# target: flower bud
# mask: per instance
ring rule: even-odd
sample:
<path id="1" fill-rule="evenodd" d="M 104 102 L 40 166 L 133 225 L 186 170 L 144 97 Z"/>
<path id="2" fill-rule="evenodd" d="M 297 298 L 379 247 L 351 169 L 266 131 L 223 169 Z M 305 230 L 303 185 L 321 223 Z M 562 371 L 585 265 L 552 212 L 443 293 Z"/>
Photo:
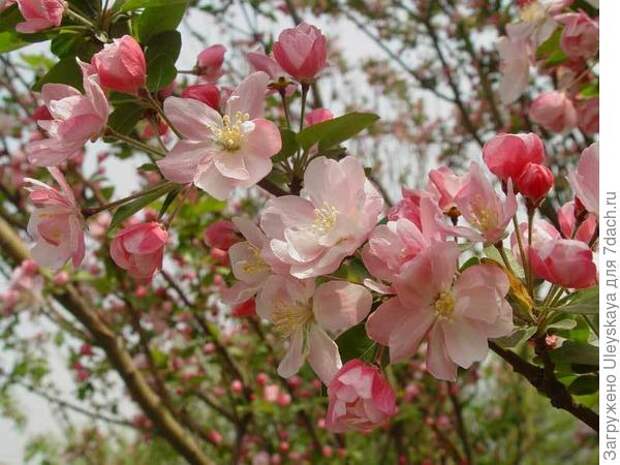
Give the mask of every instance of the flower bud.
<path id="1" fill-rule="evenodd" d="M 302 23 L 293 28 L 283 30 L 273 46 L 273 54 L 275 59 L 282 68 L 293 77 L 299 81 L 304 83 L 308 83 L 313 80 L 326 65 L 327 49 L 327 42 L 325 37 L 319 29 L 306 23 Z"/>
<path id="2" fill-rule="evenodd" d="M 533 203 L 536 204 L 543 199 L 553 186 L 554 180 L 553 174 L 549 168 L 541 164 L 529 163 L 526 167 L 517 181 L 516 185 L 519 191 Z"/>
<path id="3" fill-rule="evenodd" d="M 146 61 L 141 47 L 135 39 L 129 35 L 125 35 L 119 39 L 115 39 L 111 44 L 106 44 L 103 50 L 94 55 L 91 62 L 95 69 L 99 78 L 102 87 L 110 89 L 118 92 L 134 94 L 145 85 L 146 79 Z"/>

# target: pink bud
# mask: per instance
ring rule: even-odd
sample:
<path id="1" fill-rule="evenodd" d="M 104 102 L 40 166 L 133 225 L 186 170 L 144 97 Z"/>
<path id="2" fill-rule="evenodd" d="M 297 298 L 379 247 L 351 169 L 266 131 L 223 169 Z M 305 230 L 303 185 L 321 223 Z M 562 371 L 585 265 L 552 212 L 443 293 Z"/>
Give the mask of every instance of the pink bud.
<path id="1" fill-rule="evenodd" d="M 216 85 L 209 83 L 200 84 L 189 86 L 183 90 L 181 96 L 184 98 L 191 98 L 203 102 L 215 110 L 219 110 L 220 106 L 220 91 Z"/>
<path id="2" fill-rule="evenodd" d="M 529 115 L 532 120 L 546 129 L 553 132 L 561 133 L 576 126 L 577 122 L 577 114 L 574 106 L 571 100 L 564 92 L 555 91 L 551 91 L 542 94 L 535 99 L 532 103 L 529 110 Z"/>
<path id="3" fill-rule="evenodd" d="M 105 88 L 120 92 L 134 94 L 145 85 L 146 79 L 146 61 L 141 47 L 135 39 L 129 35 L 125 35 L 119 39 L 114 39 L 111 44 L 106 44 L 103 50 L 94 55 L 91 61 L 99 77 L 101 85 Z"/>
<path id="4" fill-rule="evenodd" d="M 61 271 L 57 273 L 56 273 L 53 278 L 53 283 L 58 286 L 63 286 L 67 284 L 70 280 L 70 278 L 69 274 L 65 271 Z"/>
<path id="5" fill-rule="evenodd" d="M 333 113 L 329 110 L 324 108 L 317 108 L 308 113 L 305 117 L 305 122 L 307 126 L 312 126 L 319 123 L 333 119 L 334 117 Z"/>
<path id="6" fill-rule="evenodd" d="M 577 107 L 578 123 L 578 127 L 585 133 L 591 135 L 599 132 L 599 97 L 595 97 L 584 100 L 578 103 Z"/>
<path id="7" fill-rule="evenodd" d="M 231 384 L 231 389 L 234 393 L 238 394 L 242 392 L 243 392 L 243 383 L 239 380 L 234 380 Z"/>
<path id="8" fill-rule="evenodd" d="M 485 144 L 483 148 L 483 159 L 490 171 L 501 179 L 505 181 L 509 179 L 517 180 L 528 163 L 543 163 L 545 156 L 545 152 L 544 145 L 540 137 L 533 133 L 523 133 L 519 134 L 501 134 L 494 137 Z"/>
<path id="9" fill-rule="evenodd" d="M 219 220 L 213 223 L 212 223 L 205 229 L 203 237 L 205 242 L 208 246 L 220 249 L 226 251 L 234 244 L 240 241 L 239 237 L 236 233 L 236 229 L 233 222 L 226 220 Z"/>
<path id="10" fill-rule="evenodd" d="M 64 0 L 16 0 L 20 11 L 25 21 L 16 25 L 16 31 L 23 33 L 32 33 L 59 26 L 61 24 L 66 4 Z"/>
<path id="11" fill-rule="evenodd" d="M 532 202 L 536 204 L 538 202 L 548 193 L 553 186 L 554 182 L 554 178 L 553 174 L 549 168 L 541 164 L 529 163 L 524 170 L 518 179 L 516 185 L 519 191 Z"/>
<path id="12" fill-rule="evenodd" d="M 269 378 L 267 374 L 263 373 L 259 373 L 256 377 L 256 381 L 258 385 L 263 386 L 268 382 Z"/>
<path id="13" fill-rule="evenodd" d="M 560 45 L 563 51 L 571 58 L 577 58 L 581 57 L 588 58 L 596 54 L 599 46 L 599 24 L 597 19 L 591 19 L 585 12 L 581 11 L 577 13 L 568 13 L 556 16 L 554 19 L 564 25 L 560 41 Z"/>
<path id="14" fill-rule="evenodd" d="M 597 283 L 597 273 L 596 266 L 593 261 L 593 254 L 589 247 L 581 241 L 562 239 L 548 240 L 540 245 L 533 245 L 529 249 L 529 256 L 533 271 L 536 276 L 563 287 L 580 289 L 591 287 Z"/>
<path id="15" fill-rule="evenodd" d="M 86 343 L 84 343 L 80 348 L 80 355 L 85 356 L 92 356 L 93 354 L 93 350 L 91 345 Z"/>
<path id="16" fill-rule="evenodd" d="M 136 279 L 150 281 L 154 273 L 162 267 L 163 255 L 165 246 L 168 239 L 168 233 L 158 222 L 148 222 L 127 227 L 121 230 L 113 240 L 110 249 L 110 254 L 115 263 L 121 268 L 125 269 L 128 273 Z"/>
<path id="17" fill-rule="evenodd" d="M 228 253 L 224 250 L 214 247 L 210 249 L 210 255 L 214 262 L 218 264 L 223 266 L 227 266 L 229 264 L 229 260 Z"/>
<path id="18" fill-rule="evenodd" d="M 226 48 L 220 44 L 216 44 L 207 48 L 200 53 L 197 58 L 197 65 L 198 71 L 201 76 L 209 81 L 213 82 L 223 75 L 221 69 L 224 59 Z"/>
<path id="19" fill-rule="evenodd" d="M 326 65 L 327 51 L 327 42 L 325 37 L 319 29 L 306 23 L 302 23 L 294 28 L 286 29 L 280 33 L 278 39 L 273 46 L 273 54 L 275 59 L 282 68 L 293 77 L 301 82 L 307 83 L 311 82 Z"/>

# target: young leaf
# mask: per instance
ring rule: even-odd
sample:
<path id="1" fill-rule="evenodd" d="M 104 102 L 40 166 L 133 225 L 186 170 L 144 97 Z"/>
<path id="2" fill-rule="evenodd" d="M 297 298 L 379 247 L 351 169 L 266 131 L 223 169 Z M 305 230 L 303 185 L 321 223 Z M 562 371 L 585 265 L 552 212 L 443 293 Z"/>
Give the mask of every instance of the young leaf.
<path id="1" fill-rule="evenodd" d="M 599 348 L 586 343 L 578 343 L 570 341 L 565 341 L 562 346 L 549 352 L 551 359 L 556 363 L 580 364 L 597 366 L 599 359 Z"/>
<path id="2" fill-rule="evenodd" d="M 143 12 L 137 19 L 134 24 L 138 34 L 141 43 L 147 43 L 158 34 L 162 32 L 176 30 L 184 15 L 187 8 L 187 1 L 183 2 L 166 2 L 165 6 L 152 7 L 146 8 Z"/>
<path id="3" fill-rule="evenodd" d="M 578 314 L 597 314 L 599 311 L 599 290 L 597 287 L 576 292 L 570 302 L 556 309 L 563 312 Z"/>
<path id="4" fill-rule="evenodd" d="M 284 128 L 280 128 L 280 132 L 282 141 L 282 147 L 279 153 L 275 155 L 272 159 L 273 162 L 276 163 L 283 161 L 287 159 L 294 154 L 299 149 L 299 145 L 296 139 L 296 135 L 293 131 Z"/>
<path id="5" fill-rule="evenodd" d="M 120 11 L 125 12 L 134 10 L 142 8 L 159 7 L 178 4 L 183 4 L 187 3 L 187 0 L 128 0 L 121 6 Z"/>
<path id="6" fill-rule="evenodd" d="M 297 135 L 297 140 L 303 149 L 307 150 L 318 142 L 320 152 L 348 140 L 373 124 L 379 119 L 378 115 L 371 113 L 362 113 L 354 112 L 309 127 L 305 129 Z"/>
<path id="7" fill-rule="evenodd" d="M 177 185 L 170 183 L 166 183 L 153 191 L 126 204 L 117 209 L 113 216 L 110 229 L 114 228 L 120 225 L 128 218 L 162 196 L 175 189 Z"/>
<path id="8" fill-rule="evenodd" d="M 155 92 L 165 87 L 175 80 L 177 73 L 174 62 L 168 55 L 159 55 L 148 64 L 146 85 L 151 92 Z"/>
<path id="9" fill-rule="evenodd" d="M 128 103 L 117 106 L 110 116 L 108 122 L 108 126 L 120 133 L 126 135 L 131 133 L 137 124 L 144 116 L 144 108 L 137 104 L 131 103 Z"/>
<path id="10" fill-rule="evenodd" d="M 43 85 L 47 83 L 59 83 L 69 85 L 79 90 L 83 90 L 82 78 L 82 74 L 76 60 L 75 56 L 70 56 L 60 60 L 49 70 L 47 74 L 37 81 L 33 88 L 34 91 L 40 91 Z"/>

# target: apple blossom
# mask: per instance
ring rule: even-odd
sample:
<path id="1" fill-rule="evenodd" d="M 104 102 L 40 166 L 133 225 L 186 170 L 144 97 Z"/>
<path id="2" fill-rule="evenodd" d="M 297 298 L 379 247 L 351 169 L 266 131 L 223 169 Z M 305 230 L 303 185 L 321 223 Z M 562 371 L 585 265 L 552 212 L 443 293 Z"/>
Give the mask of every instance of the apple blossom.
<path id="1" fill-rule="evenodd" d="M 214 247 L 226 251 L 228 251 L 233 244 L 239 242 L 239 237 L 237 236 L 235 226 L 233 222 L 226 220 L 218 220 L 207 227 L 204 232 L 204 242 L 210 247 Z"/>
<path id="2" fill-rule="evenodd" d="M 542 163 L 545 158 L 545 150 L 544 145 L 539 136 L 533 133 L 521 133 L 519 134 L 501 134 L 494 137 L 487 142 L 483 148 L 483 159 L 490 171 L 504 181 L 511 179 L 515 182 L 529 163 Z"/>
<path id="3" fill-rule="evenodd" d="M 516 185 L 518 191 L 535 205 L 541 201 L 553 187 L 554 179 L 553 174 L 549 168 L 541 164 L 531 163 L 527 165 L 517 180 Z"/>
<path id="4" fill-rule="evenodd" d="M 579 224 L 576 231 L 577 221 L 574 201 L 571 201 L 564 204 L 557 212 L 559 226 L 564 237 L 568 239 L 575 239 L 586 243 L 587 244 L 591 241 L 596 232 L 598 224 L 596 216 L 590 213 L 586 213 L 584 219 Z"/>
<path id="5" fill-rule="evenodd" d="M 142 49 L 139 43 L 131 36 L 125 35 L 118 39 L 114 39 L 112 43 L 105 44 L 103 50 L 94 55 L 91 62 L 99 78 L 99 81 L 102 87 L 119 92 L 134 94 L 146 84 L 146 60 Z"/>
<path id="6" fill-rule="evenodd" d="M 26 259 L 18 266 L 13 270 L 6 289 L 0 292 L 0 312 L 5 315 L 12 313 L 23 308 L 36 308 L 43 303 L 43 299 L 42 292 L 44 284 L 42 276 L 39 273 L 39 268 L 36 262 L 30 259 Z"/>
<path id="7" fill-rule="evenodd" d="M 18 32 L 25 33 L 35 33 L 52 27 L 56 27 L 61 24 L 63 16 L 67 3 L 63 0 L 15 0 L 25 21 L 17 24 L 15 27 Z"/>
<path id="8" fill-rule="evenodd" d="M 420 213 L 420 200 L 426 194 L 422 191 L 408 189 L 404 187 L 401 189 L 402 199 L 398 202 L 388 211 L 387 216 L 389 220 L 394 221 L 400 218 L 405 218 L 417 225 L 419 227 L 421 226 Z"/>
<path id="9" fill-rule="evenodd" d="M 305 117 L 305 122 L 307 126 L 312 126 L 319 123 L 333 119 L 334 117 L 333 113 L 329 110 L 324 108 L 316 108 L 308 113 Z"/>
<path id="10" fill-rule="evenodd" d="M 531 243 L 534 247 L 550 240 L 561 239 L 561 235 L 553 225 L 544 219 L 537 218 L 533 220 L 532 227 L 532 236 Z M 529 239 L 528 226 L 528 222 L 523 222 L 519 224 L 519 230 L 522 240 L 522 244 L 524 251 L 524 255 L 528 256 Z M 520 248 L 516 234 L 513 230 L 510 239 L 511 249 L 514 257 L 521 263 L 523 263 L 520 252 Z"/>
<path id="11" fill-rule="evenodd" d="M 223 74 L 221 69 L 226 51 L 226 48 L 220 44 L 216 44 L 207 48 L 200 53 L 197 58 L 197 62 L 196 66 L 201 77 L 208 81 L 213 82 L 217 81 Z"/>
<path id="12" fill-rule="evenodd" d="M 594 286 L 597 282 L 597 275 L 596 266 L 593 260 L 593 255 L 588 245 L 581 241 L 566 239 L 553 239 L 531 247 L 529 251 L 529 258 L 533 272 L 537 276 L 562 287 L 580 289 Z"/>
<path id="13" fill-rule="evenodd" d="M 599 97 L 595 97 L 580 101 L 577 104 L 576 109 L 578 117 L 578 127 L 586 134 L 592 135 L 599 132 Z"/>
<path id="14" fill-rule="evenodd" d="M 319 29 L 306 23 L 301 23 L 294 28 L 286 29 L 280 33 L 278 39 L 273 45 L 273 54 L 275 59 L 282 68 L 293 77 L 299 81 L 305 83 L 312 81 L 326 65 L 327 49 L 327 42 L 325 37 Z"/>
<path id="15" fill-rule="evenodd" d="M 301 279 L 331 273 L 339 267 L 345 257 L 351 255 L 364 243 L 383 211 L 383 199 L 377 190 L 366 178 L 361 162 L 350 155 L 337 162 L 322 156 L 312 160 L 306 170 L 304 177 L 304 186 L 300 196 L 289 195 L 269 200 L 262 213 L 260 223 L 263 230 L 269 238 L 272 251 L 280 260 L 290 265 L 290 274 Z"/>
<path id="16" fill-rule="evenodd" d="M 38 166 L 55 166 L 80 153 L 85 143 L 89 140 L 97 138 L 103 131 L 107 122 L 109 110 L 109 104 L 96 76 L 88 73 L 87 64 L 81 63 L 85 93 L 83 95 L 75 88 L 62 84 L 45 84 L 42 89 L 41 96 L 53 119 L 38 120 L 38 125 L 47 133 L 48 138 L 31 142 L 27 145 L 26 150 L 30 162 Z"/>
<path id="17" fill-rule="evenodd" d="M 438 206 L 445 212 L 448 213 L 454 208 L 456 208 L 456 204 L 454 199 L 459 190 L 462 188 L 465 180 L 465 176 L 457 176 L 449 167 L 440 167 L 440 168 L 429 171 L 429 177 L 433 187 L 436 189 L 439 194 Z"/>
<path id="18" fill-rule="evenodd" d="M 199 84 L 186 87 L 183 91 L 181 95 L 182 98 L 191 98 L 203 102 L 215 110 L 219 110 L 220 106 L 220 90 L 214 84 L 208 83 L 203 84 Z"/>
<path id="19" fill-rule="evenodd" d="M 530 119 L 550 131 L 560 133 L 573 128 L 577 125 L 577 113 L 571 99 L 567 96 L 565 92 L 555 91 L 549 91 L 538 96 L 532 103 L 529 110 Z"/>
<path id="20" fill-rule="evenodd" d="M 328 386 L 328 395 L 329 403 L 326 421 L 326 428 L 332 432 L 339 433 L 351 430 L 368 432 L 383 424 L 396 413 L 395 394 L 388 382 L 381 373 L 377 367 L 365 363 L 358 359 L 354 359 L 347 362 L 336 374 Z"/>
<path id="21" fill-rule="evenodd" d="M 555 17 L 555 19 L 564 25 L 560 41 L 560 45 L 563 51 L 571 58 L 577 58 L 581 57 L 588 58 L 596 54 L 598 50 L 599 42 L 599 28 L 598 19 L 592 19 L 583 11 L 566 13 Z"/>
<path id="22" fill-rule="evenodd" d="M 529 74 L 531 63 L 531 57 L 532 53 L 529 46 L 525 40 L 514 40 L 508 37 L 504 36 L 498 39 L 496 43 L 496 47 L 499 53 L 501 78 L 498 91 L 502 102 L 507 105 L 517 100 L 523 93 L 527 87 L 529 82 Z"/>
<path id="23" fill-rule="evenodd" d="M 478 164 L 472 163 L 462 187 L 455 197 L 455 203 L 463 216 L 476 231 L 467 231 L 461 227 L 456 234 L 461 234 L 473 241 L 482 241 L 491 245 L 501 239 L 517 208 L 516 198 L 512 188 L 512 180 L 508 181 L 506 199 L 502 201 L 489 181 L 484 175 Z"/>
<path id="24" fill-rule="evenodd" d="M 263 292 L 263 297 L 270 305 L 257 306 L 257 313 L 262 317 L 272 322 L 275 330 L 283 339 L 290 340 L 286 355 L 279 364 L 278 373 L 283 377 L 288 378 L 296 374 L 307 358 L 314 371 L 325 384 L 329 384 L 342 365 L 337 345 L 328 334 L 336 336 L 361 322 L 369 313 L 372 302 L 372 297 L 369 291 L 362 286 L 342 281 L 330 281 L 322 284 L 317 287 L 313 279 L 301 280 L 286 276 L 271 276 Z"/>
<path id="25" fill-rule="evenodd" d="M 576 170 L 570 173 L 568 177 L 571 186 L 576 196 L 581 202 L 587 211 L 594 214 L 598 217 L 599 209 L 599 150 L 598 143 L 594 143 L 582 151 Z"/>
<path id="26" fill-rule="evenodd" d="M 150 281 L 155 272 L 162 267 L 164 249 L 168 239 L 168 233 L 158 222 L 141 223 L 126 227 L 116 234 L 110 246 L 110 255 L 117 266 L 124 269 L 133 277 L 142 281 Z"/>
<path id="27" fill-rule="evenodd" d="M 488 350 L 487 339 L 509 335 L 513 331 L 512 308 L 505 299 L 509 289 L 509 281 L 502 268 L 492 265 L 475 265 L 468 268 L 455 279 L 459 249 L 453 242 L 438 242 L 422 252 L 413 260 L 407 263 L 393 284 L 397 295 L 384 303 L 367 319 L 366 328 L 370 338 L 383 345 L 389 346 L 391 362 L 402 361 L 414 355 L 423 339 L 428 339 L 426 364 L 431 374 L 440 379 L 455 381 L 458 366 L 468 368 L 473 363 L 485 359 Z"/>
<path id="28" fill-rule="evenodd" d="M 236 89 L 226 103 L 226 110 L 223 116 L 207 105 L 197 100 L 169 97 L 164 103 L 164 110 L 167 116 L 185 138 L 179 141 L 174 148 L 164 159 L 157 162 L 164 176 L 171 181 L 184 184 L 191 182 L 214 197 L 221 200 L 226 199 L 235 187 L 250 187 L 268 175 L 272 167 L 271 157 L 279 152 L 282 144 L 278 128 L 274 123 L 263 118 L 264 97 L 268 76 L 260 71 L 248 76 Z"/>
<path id="29" fill-rule="evenodd" d="M 31 252 L 34 259 L 41 265 L 56 270 L 61 268 L 70 258 L 74 267 L 79 266 L 84 257 L 85 252 L 84 231 L 83 233 L 84 220 L 72 191 L 61 172 L 56 168 L 49 168 L 50 173 L 61 188 L 58 190 L 34 179 L 27 179 L 31 186 L 27 189 L 30 191 L 29 200 L 34 204 L 35 208 L 28 224 L 28 232 L 35 242 Z"/>

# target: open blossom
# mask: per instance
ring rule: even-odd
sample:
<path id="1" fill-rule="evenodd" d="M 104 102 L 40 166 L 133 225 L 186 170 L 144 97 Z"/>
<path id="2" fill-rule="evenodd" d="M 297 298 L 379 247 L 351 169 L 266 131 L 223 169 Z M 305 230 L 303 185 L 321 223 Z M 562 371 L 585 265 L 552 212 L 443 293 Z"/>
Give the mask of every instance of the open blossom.
<path id="1" fill-rule="evenodd" d="M 419 226 L 421 225 L 420 214 L 420 203 L 421 199 L 424 195 L 423 191 L 408 189 L 404 187 L 401 189 L 402 199 L 398 202 L 388 211 L 387 216 L 389 220 L 394 221 L 400 218 L 405 218 Z"/>
<path id="2" fill-rule="evenodd" d="M 29 199 L 34 205 L 35 209 L 28 222 L 28 232 L 35 242 L 31 252 L 34 259 L 41 265 L 56 270 L 60 268 L 71 258 L 74 267 L 79 266 L 84 257 L 85 252 L 84 231 L 83 233 L 84 221 L 78 205 L 71 189 L 61 172 L 56 168 L 49 168 L 49 171 L 60 187 L 60 191 L 34 179 L 26 180 L 31 183 Z"/>
<path id="3" fill-rule="evenodd" d="M 251 67 L 255 71 L 262 71 L 268 74 L 270 78 L 270 81 L 268 93 L 271 93 L 283 90 L 286 96 L 290 96 L 297 90 L 297 84 L 291 82 L 288 75 L 277 62 L 271 56 L 266 54 L 262 51 L 255 51 L 246 53 L 246 58 Z"/>
<path id="4" fill-rule="evenodd" d="M 164 176 L 171 181 L 184 184 L 193 182 L 197 186 L 219 200 L 226 199 L 235 187 L 250 187 L 268 175 L 272 167 L 271 157 L 278 153 L 282 144 L 279 130 L 275 124 L 263 118 L 264 97 L 268 79 L 266 73 L 256 72 L 247 77 L 228 99 L 223 117 L 216 110 L 197 100 L 169 97 L 164 103 L 164 110 L 167 116 L 185 138 L 179 141 L 174 148 L 164 159 L 157 162 Z"/>
<path id="5" fill-rule="evenodd" d="M 560 46 L 565 53 L 571 58 L 577 58 L 581 57 L 588 58 L 596 54 L 599 46 L 599 27 L 598 20 L 590 18 L 585 12 L 581 11 L 558 15 L 555 19 L 564 25 L 560 41 Z"/>
<path id="6" fill-rule="evenodd" d="M 580 223 L 576 231 L 577 219 L 575 213 L 575 201 L 571 201 L 564 204 L 557 212 L 559 225 L 563 236 L 568 239 L 575 239 L 586 243 L 587 245 L 591 240 L 595 233 L 598 224 L 596 216 L 590 213 L 586 213 L 584 218 Z"/>
<path id="7" fill-rule="evenodd" d="M 336 374 L 328 387 L 329 405 L 326 420 L 326 428 L 331 431 L 337 433 L 353 430 L 364 432 L 368 432 L 383 424 L 396 413 L 395 395 L 390 385 L 377 367 L 365 363 L 358 359 L 353 359 L 346 363 Z"/>
<path id="8" fill-rule="evenodd" d="M 577 112 L 570 98 L 564 92 L 556 91 L 551 91 L 542 94 L 535 99 L 530 106 L 529 113 L 531 120 L 550 131 L 560 133 L 573 128 L 577 125 Z"/>
<path id="9" fill-rule="evenodd" d="M 529 71 L 531 64 L 532 51 L 526 41 L 512 39 L 504 35 L 497 40 L 496 47 L 499 53 L 501 78 L 498 90 L 502 103 L 509 104 L 518 99 L 529 85 Z"/>
<path id="10" fill-rule="evenodd" d="M 269 305 L 257 306 L 257 313 L 262 317 L 272 322 L 275 330 L 282 338 L 289 341 L 287 352 L 278 367 L 278 373 L 283 377 L 288 378 L 296 374 L 307 358 L 311 367 L 325 384 L 329 384 L 342 365 L 337 345 L 329 335 L 337 336 L 362 321 L 370 312 L 372 297 L 369 291 L 362 286 L 342 281 L 329 281 L 316 287 L 314 279 L 301 280 L 286 276 L 274 276 L 269 281 L 263 292 L 264 297 Z"/>
<path id="11" fill-rule="evenodd" d="M 467 231 L 463 228 L 459 228 L 459 232 L 472 241 L 482 241 L 491 245 L 501 239 L 517 208 L 517 203 L 512 187 L 512 180 L 508 181 L 506 198 L 502 201 L 490 182 L 485 176 L 478 164 L 472 163 L 463 186 L 456 196 L 455 201 L 457 207 L 463 216 L 476 231 Z"/>
<path id="12" fill-rule="evenodd" d="M 599 150 L 598 143 L 594 143 L 583 150 L 575 171 L 569 174 L 569 181 L 575 195 L 581 202 L 587 211 L 594 214 L 598 217 L 599 209 Z"/>
<path id="13" fill-rule="evenodd" d="M 158 222 L 148 222 L 129 226 L 123 229 L 115 236 L 110 247 L 110 256 L 119 267 L 124 269 L 134 278 L 147 281 L 151 279 L 154 273 L 162 267 L 164 249 L 168 239 L 168 232 Z"/>
<path id="14" fill-rule="evenodd" d="M 507 35 L 513 40 L 519 40 L 529 43 L 535 49 L 551 36 L 557 25 L 556 21 L 550 16 L 550 2 L 543 2 L 536 0 L 523 5 L 520 9 L 519 22 L 508 24 L 506 27 Z"/>
<path id="15" fill-rule="evenodd" d="M 38 166 L 55 166 L 80 153 L 86 142 L 99 136 L 105 127 L 109 112 L 109 104 L 96 76 L 87 73 L 87 65 L 80 63 L 82 67 L 85 94 L 81 94 L 77 89 L 63 84 L 45 84 L 42 89 L 41 96 L 53 119 L 49 120 L 39 120 L 38 125 L 47 132 L 47 138 L 29 143 L 26 148 L 30 162 Z"/>
<path id="16" fill-rule="evenodd" d="M 485 359 L 488 349 L 488 339 L 505 336 L 511 333 L 513 328 L 511 307 L 505 299 L 509 289 L 509 281 L 502 268 L 492 265 L 476 265 L 468 268 L 455 280 L 459 250 L 453 242 L 438 242 L 418 255 L 415 259 L 407 263 L 394 284 L 397 295 L 384 303 L 367 319 L 366 328 L 370 338 L 383 345 L 389 346 L 391 362 L 402 361 L 414 355 L 423 340 L 428 339 L 426 364 L 430 372 L 439 379 L 456 380 L 457 366 L 468 368 L 473 363 Z"/>
<path id="17" fill-rule="evenodd" d="M 144 54 L 140 45 L 133 37 L 126 35 L 118 39 L 114 39 L 112 43 L 105 44 L 103 50 L 94 55 L 91 62 L 95 69 L 102 87 L 119 92 L 134 94 L 146 84 L 146 62 Z"/>
<path id="18" fill-rule="evenodd" d="M 261 227 L 269 238 L 272 251 L 282 261 L 290 265 L 290 274 L 298 278 L 306 278 L 330 273 L 336 271 L 344 258 L 354 253 L 367 239 L 383 211 L 383 199 L 377 190 L 366 178 L 361 162 L 352 156 L 348 156 L 339 161 L 320 157 L 314 159 L 308 166 L 304 176 L 304 186 L 300 196 L 290 195 L 272 199 L 268 202 L 261 216 Z"/>
<path id="19" fill-rule="evenodd" d="M 537 276 L 562 287 L 579 289 L 594 286 L 597 281 L 596 265 L 593 261 L 593 255 L 588 245 L 581 241 L 566 239 L 556 239 L 544 242 L 529 249 L 529 258 L 533 272 Z"/>
<path id="20" fill-rule="evenodd" d="M 215 82 L 224 74 L 221 69 L 224 61 L 224 57 L 227 49 L 221 44 L 216 44 L 207 48 L 200 53 L 197 58 L 197 62 L 196 66 L 201 77 L 208 81 Z"/>
<path id="21" fill-rule="evenodd" d="M 272 303 L 265 300 L 262 295 L 262 291 L 271 275 L 280 274 L 288 274 L 290 266 L 282 262 L 275 257 L 269 246 L 269 240 L 261 230 L 251 221 L 242 217 L 235 217 L 233 222 L 241 234 L 245 237 L 246 241 L 235 243 L 228 250 L 231 267 L 233 274 L 238 281 L 230 288 L 223 292 L 223 300 L 230 304 L 237 305 L 256 296 L 256 306 L 268 306 Z"/>
<path id="22" fill-rule="evenodd" d="M 483 148 L 483 159 L 490 171 L 504 181 L 511 179 L 516 182 L 528 164 L 533 163 L 539 164 L 543 162 L 545 158 L 545 150 L 544 145 L 539 136 L 533 133 L 520 133 L 518 134 L 501 134 L 494 137 L 487 142 Z"/>
<path id="23" fill-rule="evenodd" d="M 64 11 L 66 7 L 66 2 L 62 0 L 16 0 L 20 11 L 26 21 L 16 24 L 16 31 L 23 33 L 32 33 L 59 26 L 61 24 Z"/>
<path id="24" fill-rule="evenodd" d="M 9 314 L 23 308 L 34 308 L 43 303 L 42 291 L 44 283 L 42 277 L 39 273 L 39 268 L 36 262 L 30 259 L 27 259 L 14 269 L 9 281 L 6 289 L 0 292 L 0 314 Z"/>
<path id="25" fill-rule="evenodd" d="M 286 72 L 299 81 L 306 83 L 312 81 L 326 65 L 327 51 L 327 41 L 325 37 L 319 29 L 306 23 L 301 23 L 294 28 L 286 29 L 280 33 L 278 39 L 273 45 L 273 54 L 275 59 L 278 63 Z"/>
<path id="26" fill-rule="evenodd" d="M 438 206 L 446 213 L 450 211 L 451 209 L 456 208 L 455 197 L 464 184 L 465 178 L 464 176 L 457 176 L 449 167 L 441 166 L 443 167 L 429 171 L 429 178 L 432 185 L 439 194 Z"/>
<path id="27" fill-rule="evenodd" d="M 532 229 L 532 238 L 531 243 L 533 247 L 535 247 L 550 240 L 561 239 L 561 235 L 553 225 L 546 220 L 537 218 L 533 220 Z M 518 225 L 522 240 L 522 244 L 524 251 L 524 255 L 528 256 L 529 239 L 527 222 L 523 222 Z M 520 252 L 520 248 L 517 237 L 515 232 L 512 232 L 510 240 L 511 248 L 513 256 L 521 263 L 523 263 Z"/>

